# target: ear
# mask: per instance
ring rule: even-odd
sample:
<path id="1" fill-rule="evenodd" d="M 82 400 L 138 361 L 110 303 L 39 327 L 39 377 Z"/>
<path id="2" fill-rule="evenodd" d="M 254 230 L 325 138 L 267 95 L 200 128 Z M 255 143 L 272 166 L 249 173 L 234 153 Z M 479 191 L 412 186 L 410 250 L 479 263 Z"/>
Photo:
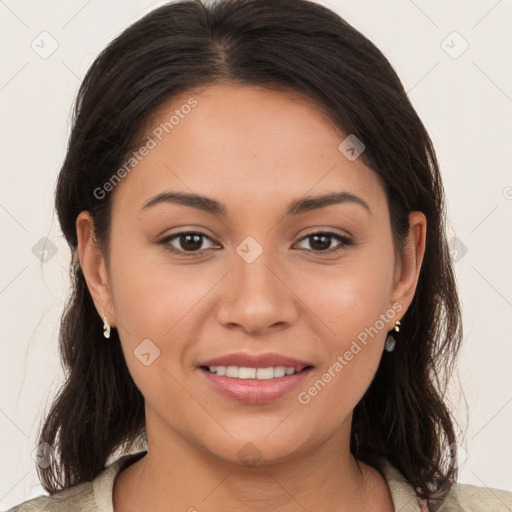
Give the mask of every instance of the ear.
<path id="1" fill-rule="evenodd" d="M 393 303 L 399 302 L 403 308 L 400 313 L 400 318 L 404 315 L 412 302 L 416 289 L 422 263 L 425 251 L 427 222 L 425 216 L 422 212 L 416 211 L 409 214 L 409 231 L 403 252 L 395 267 L 395 278 L 392 299 Z"/>
<path id="2" fill-rule="evenodd" d="M 78 244 L 78 254 L 79 262 L 92 298 L 99 315 L 102 319 L 105 314 L 109 323 L 113 328 L 115 326 L 113 304 L 111 291 L 109 283 L 105 259 L 103 253 L 97 245 L 94 235 L 94 222 L 91 215 L 88 211 L 82 211 L 78 216 L 76 220 L 76 225 Z"/>

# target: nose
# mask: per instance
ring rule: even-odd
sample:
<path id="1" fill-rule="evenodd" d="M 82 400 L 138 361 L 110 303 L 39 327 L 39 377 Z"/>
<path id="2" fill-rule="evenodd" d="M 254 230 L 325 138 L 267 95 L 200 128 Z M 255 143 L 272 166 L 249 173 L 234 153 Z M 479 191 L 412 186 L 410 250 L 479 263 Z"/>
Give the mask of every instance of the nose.
<path id="1" fill-rule="evenodd" d="M 293 286 L 287 273 L 274 260 L 270 261 L 265 250 L 259 257 L 250 263 L 237 255 L 234 255 L 233 267 L 223 280 L 222 287 L 219 291 L 221 299 L 217 312 L 217 318 L 220 324 L 229 329 L 239 329 L 247 333 L 254 335 L 287 328 L 295 322 L 299 313 L 300 302 L 293 292 Z"/>

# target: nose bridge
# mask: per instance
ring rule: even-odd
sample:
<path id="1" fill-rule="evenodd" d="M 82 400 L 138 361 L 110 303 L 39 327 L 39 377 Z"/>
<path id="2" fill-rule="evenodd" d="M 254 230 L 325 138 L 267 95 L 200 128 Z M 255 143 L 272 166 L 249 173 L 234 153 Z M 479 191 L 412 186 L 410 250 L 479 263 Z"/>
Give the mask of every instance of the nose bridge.
<path id="1" fill-rule="evenodd" d="M 233 269 L 229 274 L 224 297 L 219 312 L 219 321 L 225 325 L 237 324 L 248 331 L 255 332 L 266 329 L 276 324 L 286 324 L 292 322 L 297 314 L 293 299 L 293 295 L 278 277 L 280 265 L 274 257 L 273 250 L 269 247 L 264 247 L 252 237 L 247 237 L 237 246 L 233 256 Z"/>

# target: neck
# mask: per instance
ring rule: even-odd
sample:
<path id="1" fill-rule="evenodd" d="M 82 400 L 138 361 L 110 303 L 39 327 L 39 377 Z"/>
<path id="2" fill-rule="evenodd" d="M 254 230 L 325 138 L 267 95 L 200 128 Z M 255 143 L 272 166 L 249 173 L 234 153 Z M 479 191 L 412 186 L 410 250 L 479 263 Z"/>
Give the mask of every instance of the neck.
<path id="1" fill-rule="evenodd" d="M 386 482 L 377 471 L 356 461 L 349 450 L 350 427 L 343 426 L 329 439 L 308 452 L 298 454 L 283 461 L 266 461 L 262 459 L 252 466 L 215 456 L 191 443 L 174 433 L 163 438 L 157 434 L 163 430 L 150 431 L 147 424 L 148 453 L 141 459 L 121 472 L 114 482 L 114 510 L 124 512 L 150 510 L 157 512 L 169 510 L 171 503 L 173 510 L 200 512 L 204 510 L 225 512 L 243 510 L 249 512 L 268 510 L 279 512 L 294 512 L 306 510 L 331 510 L 339 512 L 374 510 L 395 510 Z"/>

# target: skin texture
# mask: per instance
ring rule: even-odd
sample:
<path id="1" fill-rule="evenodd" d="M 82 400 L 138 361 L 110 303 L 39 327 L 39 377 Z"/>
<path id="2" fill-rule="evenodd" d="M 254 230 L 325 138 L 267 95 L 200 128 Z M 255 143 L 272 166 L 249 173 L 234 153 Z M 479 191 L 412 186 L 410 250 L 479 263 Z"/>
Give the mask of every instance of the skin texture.
<path id="1" fill-rule="evenodd" d="M 190 510 L 207 511 L 394 510 L 388 488 L 380 473 L 354 460 L 349 450 L 352 411 L 369 386 L 380 361 L 386 336 L 405 312 L 413 298 L 424 253 L 426 224 L 425 215 L 414 211 L 409 217 L 411 228 L 405 252 L 395 258 L 385 191 L 380 177 L 359 160 L 348 160 L 337 147 L 349 135 L 336 128 L 312 102 L 290 91 L 276 91 L 245 85 L 216 84 L 200 91 L 188 91 L 157 109 L 143 132 L 141 140 L 192 96 L 198 103 L 114 189 L 109 262 L 92 241 L 92 219 L 86 210 L 77 217 L 80 262 L 99 315 L 106 315 L 112 327 L 117 327 L 130 373 L 145 398 L 148 455 L 119 474 L 114 487 L 115 512 L 138 510 Z M 215 392 L 198 368 L 200 362 L 226 353 L 245 352 L 255 354 L 272 351 L 309 362 L 315 367 L 300 388 L 271 403 L 247 406 Z M 308 404 L 299 403 L 298 392 L 305 391 L 329 369 L 365 328 L 372 326 L 394 304 L 401 309 Z M 224 217 L 178 204 L 161 204 L 142 210 L 144 204 L 155 195 L 170 190 L 201 194 L 225 203 L 229 213 Z M 372 212 L 355 203 L 336 204 L 294 216 L 284 216 L 290 201 L 345 190 L 365 200 Z M 177 237 L 163 245 L 156 243 L 167 235 L 201 230 L 200 255 L 188 256 L 187 241 Z M 160 356 L 146 367 L 133 352 L 147 338 L 160 349 Z M 235 249 L 250 235 L 264 251 L 250 264 Z M 347 236 L 354 243 L 346 246 L 331 236 L 320 249 L 308 235 L 321 231 Z M 253 444 L 259 461 L 253 466 L 245 465 L 238 451 Z M 185 254 L 170 253 L 169 245 Z"/>

